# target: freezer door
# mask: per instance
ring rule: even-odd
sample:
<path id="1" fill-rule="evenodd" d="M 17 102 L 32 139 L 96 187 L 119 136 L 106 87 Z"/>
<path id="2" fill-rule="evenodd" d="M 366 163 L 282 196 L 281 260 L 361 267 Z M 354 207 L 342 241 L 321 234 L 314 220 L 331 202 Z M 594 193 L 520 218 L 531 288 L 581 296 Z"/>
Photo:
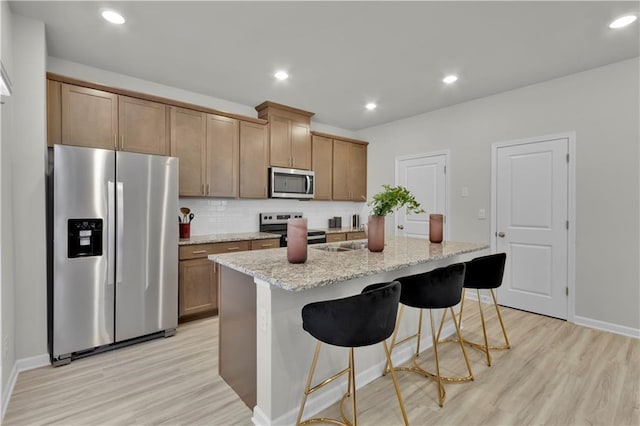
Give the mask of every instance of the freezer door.
<path id="1" fill-rule="evenodd" d="M 114 339 L 114 312 L 113 253 L 108 242 L 113 236 L 113 215 L 115 187 L 115 155 L 113 151 L 58 145 L 54 145 L 53 246 L 53 358 L 63 355 L 112 343 Z"/>
<path id="2" fill-rule="evenodd" d="M 117 229 L 116 260 L 116 313 L 115 330 L 117 342 L 177 327 L 178 289 L 178 228 L 176 216 L 178 211 L 178 162 L 177 158 L 122 152 L 117 152 L 116 169 Z"/>

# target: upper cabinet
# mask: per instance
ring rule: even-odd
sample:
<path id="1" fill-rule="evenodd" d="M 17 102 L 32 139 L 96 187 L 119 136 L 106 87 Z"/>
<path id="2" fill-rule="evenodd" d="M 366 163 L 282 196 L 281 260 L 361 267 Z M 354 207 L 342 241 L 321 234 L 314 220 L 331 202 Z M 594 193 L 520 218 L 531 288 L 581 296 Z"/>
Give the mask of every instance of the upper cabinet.
<path id="1" fill-rule="evenodd" d="M 211 114 L 207 114 L 206 150 L 207 166 L 207 188 L 206 195 L 213 197 L 238 197 L 238 191 L 239 137 L 239 123 L 237 119 Z"/>
<path id="2" fill-rule="evenodd" d="M 98 90 L 66 84 L 60 84 L 61 94 L 60 100 L 61 104 L 60 116 L 61 122 L 61 138 L 60 143 L 67 145 L 72 145 L 108 149 L 116 149 L 118 143 L 117 139 L 118 127 L 118 95 Z"/>
<path id="3" fill-rule="evenodd" d="M 243 121 L 240 121 L 240 143 L 239 186 L 240 184 L 239 194 L 240 198 L 251 198 L 262 199 L 267 198 L 268 170 L 268 157 L 269 149 L 268 144 L 267 125 Z"/>
<path id="4" fill-rule="evenodd" d="M 206 196 L 206 124 L 207 114 L 197 111 L 171 106 L 170 111 L 170 128 L 171 156 L 179 157 L 179 196 Z"/>
<path id="5" fill-rule="evenodd" d="M 124 96 L 118 96 L 119 120 L 118 124 L 119 134 L 119 150 L 146 154 L 169 155 L 169 141 L 167 135 L 168 129 L 167 106 L 160 103 Z"/>
<path id="6" fill-rule="evenodd" d="M 119 149 L 125 151 L 151 154 L 168 155 L 169 149 L 167 134 L 167 110 L 164 104 L 124 96 L 100 90 L 54 81 L 48 81 L 48 106 L 47 110 L 48 124 L 48 143 L 51 147 L 54 143 L 105 149 Z"/>
<path id="7" fill-rule="evenodd" d="M 366 193 L 367 157 L 367 146 L 365 143 L 334 139 L 333 144 L 333 200 L 356 201 L 364 202 L 367 198 Z"/>
<path id="8" fill-rule="evenodd" d="M 259 118 L 268 120 L 269 156 L 269 165 L 279 167 L 288 167 L 311 170 L 311 147 L 310 118 L 315 114 L 268 101 L 266 101 L 255 107 Z"/>
<path id="9" fill-rule="evenodd" d="M 312 134 L 312 169 L 315 174 L 315 191 L 314 200 L 332 200 L 333 162 L 333 139 L 323 136 Z"/>

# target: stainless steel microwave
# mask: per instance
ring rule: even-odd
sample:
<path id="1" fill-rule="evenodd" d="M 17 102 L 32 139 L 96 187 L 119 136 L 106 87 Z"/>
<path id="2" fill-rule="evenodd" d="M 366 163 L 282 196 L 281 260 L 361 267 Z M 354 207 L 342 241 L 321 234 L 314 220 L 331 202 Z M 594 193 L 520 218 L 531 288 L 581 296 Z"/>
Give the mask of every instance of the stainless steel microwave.
<path id="1" fill-rule="evenodd" d="M 310 199 L 314 197 L 315 179 L 314 171 L 286 168 L 273 167 L 269 169 L 269 198 L 276 198 L 305 199 Z"/>

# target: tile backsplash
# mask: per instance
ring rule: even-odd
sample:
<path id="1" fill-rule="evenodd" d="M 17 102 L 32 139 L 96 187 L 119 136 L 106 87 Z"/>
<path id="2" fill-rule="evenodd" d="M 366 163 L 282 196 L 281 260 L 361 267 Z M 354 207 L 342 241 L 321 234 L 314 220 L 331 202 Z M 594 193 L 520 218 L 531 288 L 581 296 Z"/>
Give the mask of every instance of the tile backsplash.
<path id="1" fill-rule="evenodd" d="M 328 218 L 336 216 L 341 217 L 343 226 L 350 226 L 352 214 L 360 214 L 362 223 L 366 223 L 366 218 L 369 213 L 366 203 L 352 202 L 309 201 L 272 199 L 260 200 L 214 199 L 188 198 L 179 198 L 179 207 L 189 207 L 195 215 L 191 225 L 191 235 L 200 235 L 243 232 L 257 232 L 259 228 L 259 213 L 266 212 L 301 212 L 308 220 L 308 228 L 328 228 Z"/>

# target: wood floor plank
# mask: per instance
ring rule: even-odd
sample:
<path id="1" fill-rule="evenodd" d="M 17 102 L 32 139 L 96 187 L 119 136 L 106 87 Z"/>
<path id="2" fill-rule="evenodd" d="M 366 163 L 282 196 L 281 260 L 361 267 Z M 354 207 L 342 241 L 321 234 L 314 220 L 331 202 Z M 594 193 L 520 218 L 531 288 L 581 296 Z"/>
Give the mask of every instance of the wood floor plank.
<path id="1" fill-rule="evenodd" d="M 443 408 L 438 407 L 435 383 L 412 373 L 399 372 L 398 379 L 411 425 L 590 425 L 623 426 L 640 424 L 640 340 L 577 326 L 563 321 L 506 308 L 501 310 L 513 349 L 492 352 L 493 366 L 487 366 L 482 352 L 467 347 L 467 352 L 475 377 L 474 382 L 445 385 L 447 398 Z M 217 374 L 218 359 L 217 318 L 210 318 L 181 325 L 174 337 L 155 340 L 76 361 L 60 368 L 46 367 L 20 373 L 3 422 L 6 426 L 45 425 L 83 426 L 88 425 L 251 425 L 252 412 Z M 363 425 L 401 425 L 402 420 L 390 376 L 384 376 L 358 390 L 358 422 Z M 439 345 L 443 371 L 451 375 L 464 374 L 465 366 L 458 346 L 454 342 Z M 465 306 L 463 337 L 478 342 L 483 341 L 477 304 L 470 303 Z M 490 326 L 488 333 L 493 344 L 501 344 L 502 335 L 493 309 L 486 308 L 485 315 Z M 420 357 L 420 364 L 433 371 L 432 348 L 426 348 Z M 335 417 L 339 409 L 336 404 L 323 411 L 323 415 Z"/>

